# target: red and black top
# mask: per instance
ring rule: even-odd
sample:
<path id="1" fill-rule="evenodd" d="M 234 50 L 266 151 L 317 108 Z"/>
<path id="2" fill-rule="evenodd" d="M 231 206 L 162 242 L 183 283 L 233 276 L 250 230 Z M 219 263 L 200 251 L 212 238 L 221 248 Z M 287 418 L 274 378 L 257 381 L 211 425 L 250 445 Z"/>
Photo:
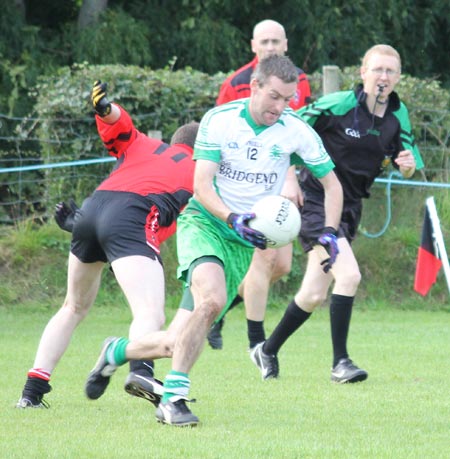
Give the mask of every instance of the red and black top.
<path id="1" fill-rule="evenodd" d="M 158 208 L 160 216 L 159 221 L 160 226 L 167 227 L 175 222 L 180 212 L 193 194 L 193 179 L 195 163 L 192 158 L 193 150 L 190 146 L 182 144 L 169 145 L 161 141 L 147 136 L 136 129 L 130 116 L 122 107 L 118 106 L 121 112 L 119 120 L 113 124 L 106 124 L 101 117 L 96 116 L 96 121 L 99 134 L 110 155 L 115 156 L 118 160 L 111 174 L 98 186 L 97 190 L 132 192 L 149 198 Z"/>
<path id="2" fill-rule="evenodd" d="M 252 73 L 253 73 L 258 62 L 257 55 L 253 60 L 237 70 L 224 81 L 220 89 L 218 97 L 216 101 L 216 105 L 220 105 L 235 100 L 248 97 L 250 96 L 250 82 Z M 299 68 L 297 68 L 299 77 L 297 87 L 296 94 L 290 102 L 289 105 L 292 109 L 296 110 L 310 102 L 311 96 L 310 86 L 306 74 Z"/>

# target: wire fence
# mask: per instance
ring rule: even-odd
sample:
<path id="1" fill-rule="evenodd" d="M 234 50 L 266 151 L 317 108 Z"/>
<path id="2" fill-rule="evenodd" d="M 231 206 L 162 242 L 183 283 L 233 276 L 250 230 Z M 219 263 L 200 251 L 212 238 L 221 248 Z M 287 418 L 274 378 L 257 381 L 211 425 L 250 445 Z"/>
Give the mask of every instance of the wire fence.
<path id="1" fill-rule="evenodd" d="M 45 221 L 53 216 L 54 205 L 59 201 L 74 198 L 78 202 L 91 193 L 97 184 L 108 175 L 113 166 L 114 158 L 108 156 L 98 138 L 93 118 L 77 119 L 77 123 L 85 123 L 91 126 L 92 135 L 80 136 L 76 129 L 68 129 L 66 138 L 62 139 L 49 135 L 48 138 L 38 137 L 33 134 L 37 126 L 49 120 L 10 117 L 0 113 L 0 228 L 29 219 Z M 385 204 L 384 226 L 389 225 L 391 218 L 391 195 L 399 187 L 407 189 L 411 196 L 417 195 L 439 193 L 449 188 L 449 132 L 436 132 L 436 126 L 448 126 L 449 111 L 430 111 L 428 118 L 430 122 L 423 122 L 419 129 L 419 134 L 416 138 L 426 165 L 425 171 L 415 175 L 414 180 L 405 181 L 389 171 L 377 180 L 377 187 L 382 189 L 383 199 L 387 196 L 388 200 Z M 47 146 L 63 144 L 76 147 L 84 146 L 86 153 L 82 159 L 73 161 L 66 157 L 62 157 L 52 153 L 56 150 Z M 62 118 L 51 121 L 70 126 L 75 120 Z M 140 118 L 155 117 L 154 113 L 140 114 Z M 369 230 L 366 235 L 375 234 L 380 230 Z M 162 133 L 149 132 L 153 137 Z M 28 126 L 26 130 L 19 127 Z"/>

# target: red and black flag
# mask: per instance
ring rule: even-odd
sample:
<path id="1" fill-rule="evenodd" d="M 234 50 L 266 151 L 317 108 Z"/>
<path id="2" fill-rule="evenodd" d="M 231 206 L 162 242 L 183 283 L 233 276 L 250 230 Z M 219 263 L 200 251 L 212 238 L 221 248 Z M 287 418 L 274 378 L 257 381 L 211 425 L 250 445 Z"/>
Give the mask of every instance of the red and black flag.
<path id="1" fill-rule="evenodd" d="M 424 296 L 428 293 L 432 285 L 436 282 L 437 274 L 442 266 L 442 262 L 438 257 L 435 242 L 433 235 L 433 227 L 428 208 L 426 205 L 424 220 L 422 230 L 422 234 L 421 243 L 418 252 L 415 277 L 414 288 L 415 291 Z"/>

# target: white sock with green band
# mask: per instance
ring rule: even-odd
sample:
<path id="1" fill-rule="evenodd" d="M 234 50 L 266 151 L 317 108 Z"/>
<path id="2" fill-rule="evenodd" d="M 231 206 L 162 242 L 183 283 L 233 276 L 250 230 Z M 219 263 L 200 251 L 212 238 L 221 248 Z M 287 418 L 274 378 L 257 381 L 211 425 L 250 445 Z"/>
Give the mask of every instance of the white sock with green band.
<path id="1" fill-rule="evenodd" d="M 189 391 L 190 387 L 190 380 L 188 374 L 172 370 L 171 370 L 164 380 L 164 393 L 162 399 L 162 403 L 165 403 L 171 399 L 176 397 L 178 398 L 188 398 Z"/>
<path id="2" fill-rule="evenodd" d="M 107 363 L 117 366 L 120 366 L 126 363 L 128 360 L 125 355 L 126 355 L 126 348 L 129 342 L 129 340 L 125 338 L 117 338 L 109 344 L 106 353 L 106 359 Z"/>

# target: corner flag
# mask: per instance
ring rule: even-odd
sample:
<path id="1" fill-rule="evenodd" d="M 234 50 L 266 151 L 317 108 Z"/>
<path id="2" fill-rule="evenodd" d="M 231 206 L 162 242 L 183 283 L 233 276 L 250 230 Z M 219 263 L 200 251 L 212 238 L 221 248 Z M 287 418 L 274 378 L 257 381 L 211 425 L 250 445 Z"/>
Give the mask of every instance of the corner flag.
<path id="1" fill-rule="evenodd" d="M 435 230 L 432 219 L 430 215 L 429 202 L 427 200 L 422 231 L 421 243 L 418 252 L 414 286 L 414 290 L 423 296 L 427 294 L 432 286 L 436 281 L 438 273 L 442 266 L 442 262 L 439 258 L 439 252 L 435 236 Z"/>

